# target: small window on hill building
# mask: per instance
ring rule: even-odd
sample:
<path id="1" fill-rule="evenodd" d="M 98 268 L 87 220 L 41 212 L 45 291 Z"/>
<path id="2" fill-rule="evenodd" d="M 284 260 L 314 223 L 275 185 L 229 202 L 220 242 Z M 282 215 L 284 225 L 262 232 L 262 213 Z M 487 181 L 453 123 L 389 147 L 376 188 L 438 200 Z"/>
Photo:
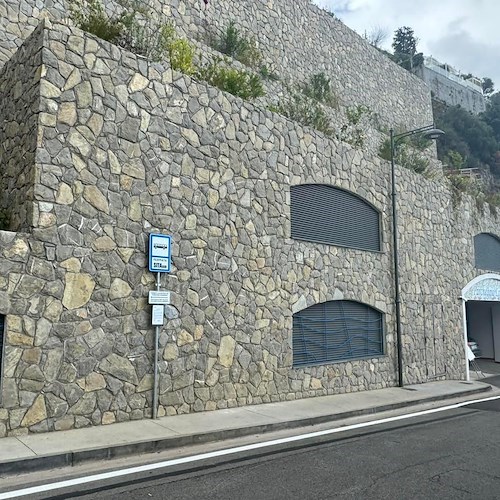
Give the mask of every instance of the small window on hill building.
<path id="1" fill-rule="evenodd" d="M 381 251 L 380 232 L 380 214 L 373 206 L 358 196 L 342 189 L 327 185 L 319 184 L 306 184 L 291 187 L 291 237 L 300 240 L 365 250 Z"/>

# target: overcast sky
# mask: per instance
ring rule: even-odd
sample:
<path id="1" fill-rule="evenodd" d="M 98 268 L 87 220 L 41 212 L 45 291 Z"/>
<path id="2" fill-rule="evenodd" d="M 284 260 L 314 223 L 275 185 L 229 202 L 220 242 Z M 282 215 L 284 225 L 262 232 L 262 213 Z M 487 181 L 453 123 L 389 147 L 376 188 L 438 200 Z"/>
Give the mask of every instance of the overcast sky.
<path id="1" fill-rule="evenodd" d="M 494 81 L 496 90 L 500 90 L 500 2 L 496 0 L 421 0 L 417 2 L 413 0 L 313 0 L 317 5 L 331 11 L 348 26 L 360 34 L 369 33 L 375 28 L 382 27 L 389 35 L 382 48 L 390 49 L 394 32 L 399 27 L 410 26 L 419 40 L 417 48 L 426 55 L 431 55 L 440 61 L 450 64 L 464 74 L 471 73 L 479 77 L 490 77 Z"/>

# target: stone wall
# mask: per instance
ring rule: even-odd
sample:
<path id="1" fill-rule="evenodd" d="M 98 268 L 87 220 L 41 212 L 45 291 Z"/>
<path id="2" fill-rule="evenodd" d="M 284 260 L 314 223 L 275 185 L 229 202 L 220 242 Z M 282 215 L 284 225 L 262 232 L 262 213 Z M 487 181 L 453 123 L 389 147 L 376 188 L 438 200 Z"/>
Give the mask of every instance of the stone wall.
<path id="1" fill-rule="evenodd" d="M 55 25 L 37 38 L 42 54 L 43 69 L 38 86 L 40 116 L 35 161 L 34 212 L 30 234 L 0 232 L 0 314 L 7 314 L 7 337 L 0 411 L 0 436 L 72 428 L 151 416 L 153 332 L 146 292 L 154 288 L 154 276 L 147 271 L 147 235 L 157 230 L 173 236 L 173 268 L 161 285 L 172 292 L 172 305 L 167 308 L 168 321 L 161 331 L 160 396 L 159 416 L 393 386 L 396 382 L 390 206 L 390 169 L 388 163 L 190 78 L 63 25 Z M 470 199 L 455 209 L 446 186 L 398 168 L 405 382 L 464 377 L 462 321 L 456 298 L 465 284 L 480 272 L 473 267 L 472 238 L 478 232 L 500 233 L 497 220 L 487 212 L 481 216 Z M 364 302 L 386 313 L 385 355 L 372 359 L 297 369 L 292 367 L 291 332 L 293 313 L 315 303 L 342 298 Z M 291 240 L 289 186 L 304 183 L 329 183 L 360 195 L 381 212 L 382 252 L 369 252 Z"/>
<path id="2" fill-rule="evenodd" d="M 333 16 L 313 5 L 307 0 L 239 0 L 210 0 L 207 8 L 202 0 L 148 0 L 145 4 L 149 5 L 155 16 L 162 16 L 165 21 L 173 19 L 179 31 L 189 38 L 206 44 L 208 38 L 223 32 L 231 21 L 235 21 L 242 32 L 255 36 L 267 65 L 275 70 L 283 81 L 306 81 L 311 75 L 323 71 L 331 78 L 334 89 L 343 105 L 367 105 L 378 117 L 382 126 L 408 129 L 432 123 L 432 113 L 429 89 L 421 80 L 395 64 Z M 0 42 L 0 64 L 8 58 L 27 35 L 40 17 L 47 15 L 59 19 L 68 16 L 61 0 L 23 0 L 17 9 L 18 0 L 0 0 L 0 33 L 6 32 L 5 42 Z M 115 0 L 105 0 L 105 4 L 111 9 L 116 8 Z"/>
<path id="3" fill-rule="evenodd" d="M 292 2 L 285 0 L 245 0 L 236 2 L 232 0 L 213 0 L 206 9 L 203 2 L 196 0 L 180 0 L 177 8 L 162 0 L 152 0 L 160 6 L 156 8 L 173 14 L 178 26 L 189 26 L 190 32 L 203 39 L 207 34 L 223 32 L 232 19 L 242 31 L 254 34 L 265 58 L 285 80 L 304 81 L 311 75 L 323 71 L 331 77 L 334 90 L 346 105 L 365 105 L 377 113 L 383 126 L 400 126 L 404 128 L 412 128 L 433 122 L 429 88 L 413 75 L 396 65 L 331 14 L 315 6 L 308 0 L 296 0 Z"/>
<path id="4" fill-rule="evenodd" d="M 174 268 L 163 284 L 173 292 L 173 305 L 168 309 L 169 320 L 161 335 L 162 356 L 159 415 L 381 387 L 394 384 L 393 337 L 387 333 L 387 357 L 326 366 L 291 370 L 291 319 L 293 311 L 317 302 L 337 298 L 360 299 L 390 314 L 391 300 L 384 295 L 391 284 L 389 255 L 322 246 L 318 248 L 290 240 L 289 185 L 305 182 L 330 182 L 361 194 L 382 211 L 384 227 L 388 227 L 386 197 L 388 173 L 376 159 L 374 165 L 348 145 L 341 144 L 172 71 L 63 26 L 45 32 L 43 88 L 53 88 L 52 94 L 41 94 L 38 163 L 39 177 L 30 245 L 40 248 L 40 254 L 51 253 L 50 283 L 39 283 L 45 300 L 45 286 L 52 290 L 50 322 L 44 320 L 48 303 L 42 303 L 34 316 L 26 302 L 14 315 L 6 309 L 8 361 L 3 400 L 9 416 L 5 424 L 8 433 L 59 429 L 149 416 L 151 408 L 152 331 L 146 297 L 155 279 L 146 269 L 146 245 L 148 232 L 159 230 L 174 235 Z M 33 369 L 23 361 L 36 333 L 35 321 L 41 322 L 49 352 L 59 353 L 48 378 L 43 371 L 43 355 L 33 356 Z M 22 330 L 24 345 L 10 334 L 14 322 L 29 321 L 33 328 Z M 36 273 L 27 253 L 19 275 Z M 363 281 L 368 268 L 376 279 L 369 283 Z M 15 391 L 27 383 L 29 395 Z M 33 414 L 46 417 L 36 422 Z"/>
<path id="5" fill-rule="evenodd" d="M 461 290 L 475 277 L 488 271 L 474 268 L 474 235 L 484 232 L 500 235 L 500 221 L 487 205 L 478 208 L 474 199 L 464 196 L 461 201 L 456 200 L 444 183 L 430 180 L 401 168 L 398 173 L 400 257 L 401 265 L 401 293 L 403 324 L 405 370 L 409 381 L 422 382 L 443 374 L 448 378 L 461 378 L 465 369 L 463 336 Z"/>
<path id="6" fill-rule="evenodd" d="M 3 67 L 0 82 L 0 148 L 0 163 L 2 171 L 0 178 L 0 209 L 6 210 L 10 218 L 10 228 L 17 230 L 25 230 L 32 225 L 33 200 L 35 181 L 35 158 L 38 128 L 38 110 L 40 95 L 41 61 L 41 52 L 43 29 L 36 30 L 10 61 Z"/>
<path id="7" fill-rule="evenodd" d="M 12 56 L 34 30 L 44 16 L 49 15 L 54 19 L 58 19 L 65 16 L 66 9 L 64 0 L 0 0 L 0 67 Z"/>

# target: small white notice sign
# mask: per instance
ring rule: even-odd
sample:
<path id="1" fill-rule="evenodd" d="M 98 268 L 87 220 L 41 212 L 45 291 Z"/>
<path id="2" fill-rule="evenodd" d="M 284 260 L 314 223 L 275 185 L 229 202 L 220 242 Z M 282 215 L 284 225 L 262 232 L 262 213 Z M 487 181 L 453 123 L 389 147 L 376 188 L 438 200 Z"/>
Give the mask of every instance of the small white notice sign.
<path id="1" fill-rule="evenodd" d="M 164 317 L 164 305 L 159 305 L 157 304 L 152 306 L 152 325 L 155 326 L 161 326 L 163 325 Z"/>
<path id="2" fill-rule="evenodd" d="M 154 304 L 169 305 L 171 302 L 170 291 L 149 291 L 148 300 L 149 304 Z"/>
<path id="3" fill-rule="evenodd" d="M 475 358 L 475 356 L 470 347 L 467 344 L 467 353 L 468 361 L 473 361 Z"/>

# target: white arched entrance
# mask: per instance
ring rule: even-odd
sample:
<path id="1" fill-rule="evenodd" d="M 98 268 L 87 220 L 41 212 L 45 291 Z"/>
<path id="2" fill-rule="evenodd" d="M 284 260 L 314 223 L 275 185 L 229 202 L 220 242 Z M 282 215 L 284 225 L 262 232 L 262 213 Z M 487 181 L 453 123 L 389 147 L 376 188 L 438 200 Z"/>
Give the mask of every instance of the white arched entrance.
<path id="1" fill-rule="evenodd" d="M 470 380 L 469 366 L 469 362 L 467 354 L 468 327 L 467 314 L 467 302 L 475 303 L 486 302 L 500 302 L 500 274 L 485 274 L 475 278 L 464 287 L 461 295 L 463 311 L 464 342 L 464 346 L 466 369 L 466 379 Z M 500 360 L 500 344 L 496 348 Z M 493 318 L 489 319 L 493 322 Z"/>

